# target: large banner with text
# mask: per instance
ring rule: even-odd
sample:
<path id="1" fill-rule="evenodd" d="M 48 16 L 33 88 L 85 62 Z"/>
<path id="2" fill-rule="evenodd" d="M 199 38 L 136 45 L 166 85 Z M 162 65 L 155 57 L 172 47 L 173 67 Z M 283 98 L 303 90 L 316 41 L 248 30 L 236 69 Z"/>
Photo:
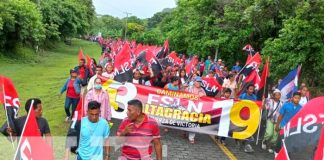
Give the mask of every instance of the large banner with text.
<path id="1" fill-rule="evenodd" d="M 258 128 L 260 117 L 260 103 L 252 101 L 246 100 L 235 101 L 231 99 L 229 100 L 225 100 L 217 99 L 205 96 L 201 97 L 191 93 L 179 91 L 174 91 L 129 83 L 121 83 L 111 80 L 103 80 L 103 87 L 107 90 L 112 108 L 112 118 L 123 119 L 127 116 L 127 101 L 134 99 L 138 99 L 142 101 L 143 105 L 143 112 L 155 119 L 161 126 L 181 130 L 221 136 L 226 137 L 231 137 L 237 139 L 245 139 L 250 137 L 255 133 Z"/>

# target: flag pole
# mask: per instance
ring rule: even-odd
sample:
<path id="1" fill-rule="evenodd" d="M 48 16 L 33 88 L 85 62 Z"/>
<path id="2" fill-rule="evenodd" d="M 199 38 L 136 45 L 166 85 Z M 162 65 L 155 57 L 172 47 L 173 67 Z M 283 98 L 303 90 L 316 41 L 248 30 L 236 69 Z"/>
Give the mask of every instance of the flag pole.
<path id="1" fill-rule="evenodd" d="M 5 97 L 5 93 L 4 82 L 2 85 L 3 91 L 2 89 L 3 93 L 3 97 L 5 110 L 6 113 L 4 114 L 6 114 L 7 124 L 10 129 L 10 126 L 8 114 L 6 103 Z M 13 140 L 12 134 L 10 131 L 9 136 L 10 134 L 10 139 L 13 149 L 15 149 L 15 148 Z"/>
<path id="2" fill-rule="evenodd" d="M 23 129 L 21 133 L 21 134 L 23 134 L 19 136 L 21 136 L 19 140 L 19 141 L 15 154 L 14 159 L 16 159 L 18 153 L 20 148 L 19 147 L 20 144 L 22 140 L 22 136 L 24 133 L 24 132 L 26 128 L 26 126 L 30 116 L 31 109 L 33 109 L 34 99 L 31 101 L 31 103 L 27 116 Z"/>
<path id="3" fill-rule="evenodd" d="M 259 121 L 259 123 L 257 135 L 256 145 L 258 145 L 259 138 L 260 132 L 261 123 L 263 110 L 264 104 L 265 95 L 267 83 L 268 71 L 266 72 L 265 81 L 264 90 L 262 96 L 262 107 L 260 116 Z M 269 66 L 269 61 L 270 57 L 268 56 L 266 63 L 267 65 L 267 62 Z M 269 67 L 268 65 L 267 67 Z"/>

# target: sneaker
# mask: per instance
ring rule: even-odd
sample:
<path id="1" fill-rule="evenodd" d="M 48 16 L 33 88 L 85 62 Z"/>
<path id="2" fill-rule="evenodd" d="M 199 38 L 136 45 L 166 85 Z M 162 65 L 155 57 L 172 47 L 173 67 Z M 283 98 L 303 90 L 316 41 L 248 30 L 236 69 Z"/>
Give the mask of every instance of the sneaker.
<path id="1" fill-rule="evenodd" d="M 68 115 L 65 119 L 65 122 L 68 122 L 70 118 Z"/>
<path id="2" fill-rule="evenodd" d="M 267 147 L 264 141 L 262 141 L 261 148 L 264 150 L 266 150 Z"/>
<path id="3" fill-rule="evenodd" d="M 270 153 L 274 153 L 273 149 L 268 149 L 269 154 Z"/>
<path id="4" fill-rule="evenodd" d="M 251 145 L 250 144 L 246 144 L 248 145 L 245 145 L 244 150 L 244 152 L 249 153 L 255 152 L 254 151 Z"/>
<path id="5" fill-rule="evenodd" d="M 189 140 L 190 145 L 191 144 L 195 144 L 195 140 Z"/>
<path id="6" fill-rule="evenodd" d="M 224 140 L 220 140 L 220 142 L 222 145 L 226 145 L 225 141 Z"/>

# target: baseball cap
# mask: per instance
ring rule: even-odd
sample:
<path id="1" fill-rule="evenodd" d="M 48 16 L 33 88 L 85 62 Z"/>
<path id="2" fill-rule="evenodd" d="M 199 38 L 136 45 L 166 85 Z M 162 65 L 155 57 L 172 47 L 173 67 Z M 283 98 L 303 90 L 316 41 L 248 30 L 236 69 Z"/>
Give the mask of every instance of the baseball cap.
<path id="1" fill-rule="evenodd" d="M 272 92 L 275 93 L 280 93 L 282 92 L 278 89 L 276 89 Z"/>
<path id="2" fill-rule="evenodd" d="M 195 79 L 195 81 L 200 82 L 202 82 L 202 78 L 198 76 L 196 76 Z"/>

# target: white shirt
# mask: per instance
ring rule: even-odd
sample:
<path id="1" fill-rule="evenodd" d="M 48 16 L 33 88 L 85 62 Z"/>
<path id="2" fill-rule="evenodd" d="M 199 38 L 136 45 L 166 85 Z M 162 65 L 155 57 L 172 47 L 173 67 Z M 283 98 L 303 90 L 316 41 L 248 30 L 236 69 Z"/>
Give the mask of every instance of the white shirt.
<path id="1" fill-rule="evenodd" d="M 106 77 L 110 79 L 114 79 L 114 75 L 112 71 L 112 73 L 103 72 L 105 73 L 102 73 L 102 76 Z"/>
<path id="2" fill-rule="evenodd" d="M 87 89 L 88 91 L 94 87 L 94 83 L 96 78 L 97 78 L 97 74 L 95 75 L 89 79 L 88 86 L 87 84 Z"/>
<path id="3" fill-rule="evenodd" d="M 303 107 L 308 101 L 307 97 L 305 96 L 301 97 L 301 100 L 299 102 L 299 104 Z"/>
<path id="4" fill-rule="evenodd" d="M 135 84 L 139 84 L 139 80 L 132 79 L 134 80 L 131 81 Z"/>

